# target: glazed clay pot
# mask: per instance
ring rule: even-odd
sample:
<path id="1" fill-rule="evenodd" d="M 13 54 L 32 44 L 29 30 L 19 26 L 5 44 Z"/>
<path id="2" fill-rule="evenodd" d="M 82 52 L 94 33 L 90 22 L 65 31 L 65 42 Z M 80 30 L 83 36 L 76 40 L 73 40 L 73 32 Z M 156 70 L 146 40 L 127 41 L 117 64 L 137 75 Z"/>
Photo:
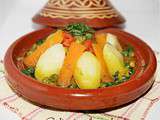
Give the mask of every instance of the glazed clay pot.
<path id="1" fill-rule="evenodd" d="M 145 43 L 138 38 L 134 36 L 119 29 L 110 28 L 98 31 L 99 32 L 108 32 L 116 35 L 122 44 L 131 44 L 134 48 L 137 62 L 137 66 L 135 74 L 131 78 L 130 80 L 118 85 L 104 88 L 94 89 L 89 90 L 77 89 L 71 89 L 56 87 L 40 83 L 36 80 L 21 73 L 20 69 L 21 63 L 17 62 L 17 57 L 22 56 L 33 44 L 36 40 L 41 39 L 47 36 L 55 30 L 51 28 L 44 28 L 46 29 L 39 30 L 28 34 L 22 37 L 13 43 L 8 50 L 5 57 L 4 62 L 6 73 L 7 79 L 9 84 L 13 89 L 15 91 L 22 96 L 27 99 L 42 105 L 49 106 L 55 108 L 67 110 L 93 110 L 113 108 L 127 103 L 132 101 L 138 98 L 144 94 L 152 85 L 154 81 L 154 76 L 156 69 L 157 64 L 155 56 L 151 48 Z"/>
<path id="2" fill-rule="evenodd" d="M 47 4 L 41 9 L 39 13 L 38 13 L 33 17 L 33 21 L 36 23 L 41 24 L 46 26 L 59 27 L 63 27 L 67 25 L 75 22 L 79 22 L 84 23 L 92 27 L 97 28 L 102 28 L 107 27 L 116 26 L 125 22 L 125 20 L 121 14 L 114 8 L 108 0 L 49 0 Z"/>

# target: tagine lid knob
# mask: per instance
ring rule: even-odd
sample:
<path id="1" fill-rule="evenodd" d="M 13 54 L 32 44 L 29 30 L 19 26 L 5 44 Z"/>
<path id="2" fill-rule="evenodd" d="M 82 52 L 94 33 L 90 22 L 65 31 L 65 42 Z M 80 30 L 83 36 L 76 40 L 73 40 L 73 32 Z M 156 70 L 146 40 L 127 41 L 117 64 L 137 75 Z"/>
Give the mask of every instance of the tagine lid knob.
<path id="1" fill-rule="evenodd" d="M 54 27 L 63 27 L 69 24 L 79 22 L 84 23 L 94 28 L 103 28 L 115 26 L 119 25 L 124 23 L 125 21 L 124 17 L 117 11 L 109 1 L 110 0 L 49 0 L 45 6 L 33 17 L 33 22 L 47 26 Z"/>

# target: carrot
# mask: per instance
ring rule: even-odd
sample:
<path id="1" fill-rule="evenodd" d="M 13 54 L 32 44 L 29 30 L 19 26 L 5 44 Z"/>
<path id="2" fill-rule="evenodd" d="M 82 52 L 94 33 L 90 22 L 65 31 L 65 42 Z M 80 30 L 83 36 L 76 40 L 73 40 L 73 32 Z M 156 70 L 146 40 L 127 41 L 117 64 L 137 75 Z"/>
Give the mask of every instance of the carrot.
<path id="1" fill-rule="evenodd" d="M 66 47 L 69 47 L 74 40 L 74 36 L 73 38 L 72 35 L 68 33 L 64 32 L 64 36 L 62 44 Z"/>
<path id="2" fill-rule="evenodd" d="M 61 69 L 58 81 L 58 83 L 60 86 L 67 87 L 69 86 L 71 82 L 71 78 L 72 78 L 76 63 L 80 56 L 82 55 L 86 48 L 84 48 L 86 47 L 78 43 L 74 42 L 72 42 L 70 47 L 69 48 L 68 54 L 67 55 L 64 61 L 64 63 Z"/>
<path id="3" fill-rule="evenodd" d="M 86 46 L 86 51 L 89 51 L 93 53 L 92 41 L 90 40 L 86 40 L 84 43 L 85 48 Z"/>
<path id="4" fill-rule="evenodd" d="M 31 54 L 25 57 L 23 61 L 26 66 L 30 67 L 34 67 L 36 64 L 40 56 L 50 47 L 55 44 L 60 43 L 62 42 L 63 38 L 63 31 L 61 30 L 57 30 L 56 32 L 47 37 L 46 41 L 41 45 L 36 47 L 38 48 Z"/>
<path id="5" fill-rule="evenodd" d="M 103 49 L 105 44 L 106 44 L 106 34 L 104 33 L 98 33 L 96 34 L 95 35 L 96 41 L 99 46 Z"/>
<path id="6" fill-rule="evenodd" d="M 109 75 L 105 62 L 103 56 L 103 52 L 101 47 L 97 44 L 93 44 L 93 46 L 94 52 L 97 58 L 101 65 L 101 77 L 103 82 L 111 82 L 112 80 L 112 79 Z"/>

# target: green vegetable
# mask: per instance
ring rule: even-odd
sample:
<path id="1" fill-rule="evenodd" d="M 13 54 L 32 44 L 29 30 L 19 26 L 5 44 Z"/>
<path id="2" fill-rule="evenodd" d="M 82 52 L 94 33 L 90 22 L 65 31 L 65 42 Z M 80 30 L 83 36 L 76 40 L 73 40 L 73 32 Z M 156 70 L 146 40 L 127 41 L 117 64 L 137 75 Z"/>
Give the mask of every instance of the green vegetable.
<path id="1" fill-rule="evenodd" d="M 126 76 L 128 75 L 123 75 L 122 78 L 123 81 L 129 80 L 130 79 L 130 75 Z"/>
<path id="2" fill-rule="evenodd" d="M 121 52 L 124 57 L 131 57 L 131 56 L 134 51 L 133 47 L 129 45 L 127 48 L 128 49 L 126 49 Z"/>
<path id="3" fill-rule="evenodd" d="M 133 75 L 135 72 L 134 68 L 130 66 L 130 64 L 129 63 L 125 63 L 125 67 L 129 70 L 129 75 Z"/>
<path id="4" fill-rule="evenodd" d="M 122 78 L 123 79 L 119 79 L 113 82 L 102 82 L 100 86 L 100 88 L 112 86 L 118 85 L 128 80 L 129 80 L 130 77 L 124 75 Z"/>
<path id="5" fill-rule="evenodd" d="M 44 39 L 39 39 L 41 40 L 36 41 L 36 45 L 40 45 L 44 43 Z"/>
<path id="6" fill-rule="evenodd" d="M 78 43 L 83 43 L 85 40 L 86 39 L 85 36 L 75 36 L 77 44 Z"/>
<path id="7" fill-rule="evenodd" d="M 129 63 L 124 63 L 125 67 L 129 69 L 130 67 Z"/>
<path id="8" fill-rule="evenodd" d="M 86 33 L 85 37 L 87 38 L 85 39 L 90 39 L 88 40 L 92 39 L 93 35 L 90 33 Z"/>
<path id="9" fill-rule="evenodd" d="M 103 82 L 100 84 L 100 88 L 112 86 L 114 85 L 114 82 Z"/>
<path id="10" fill-rule="evenodd" d="M 79 88 L 77 84 L 72 84 L 68 87 L 71 88 Z"/>
<path id="11" fill-rule="evenodd" d="M 135 72 L 136 71 L 132 68 L 130 68 L 129 71 L 129 75 L 133 75 Z"/>
<path id="12" fill-rule="evenodd" d="M 67 87 L 70 88 L 79 88 L 74 78 L 75 77 L 72 77 L 71 82 L 71 84 Z"/>
<path id="13" fill-rule="evenodd" d="M 123 52 L 122 50 L 122 55 L 126 57 L 130 55 L 129 54 L 128 51 L 124 50 Z"/>
<path id="14" fill-rule="evenodd" d="M 28 76 L 34 77 L 34 75 L 35 69 L 32 67 L 28 67 L 30 68 L 27 68 L 21 71 L 22 73 Z"/>
<path id="15" fill-rule="evenodd" d="M 112 86 L 120 84 L 128 80 L 129 80 L 131 75 L 130 74 L 128 75 L 124 75 L 120 76 L 119 71 L 115 72 L 115 74 L 113 76 L 114 81 L 112 82 L 102 82 L 100 86 L 100 88 Z"/>
<path id="16" fill-rule="evenodd" d="M 45 78 L 41 81 L 46 84 L 52 84 L 56 83 L 58 79 L 58 75 L 56 74 L 51 75 L 50 77 L 46 78 Z"/>
<path id="17" fill-rule="evenodd" d="M 82 23 L 76 23 L 68 25 L 65 29 L 74 36 L 85 36 L 86 41 L 88 39 L 92 39 L 93 35 L 93 34 L 95 31 L 93 29 L 86 25 Z"/>

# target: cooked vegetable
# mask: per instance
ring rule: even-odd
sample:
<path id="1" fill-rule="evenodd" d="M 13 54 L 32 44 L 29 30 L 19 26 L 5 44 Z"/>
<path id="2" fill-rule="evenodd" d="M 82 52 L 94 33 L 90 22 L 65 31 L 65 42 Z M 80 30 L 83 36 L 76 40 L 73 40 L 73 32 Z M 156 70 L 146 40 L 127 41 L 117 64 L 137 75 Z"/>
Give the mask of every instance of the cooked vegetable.
<path id="1" fill-rule="evenodd" d="M 129 75 L 133 75 L 135 72 L 134 68 L 135 66 L 134 67 L 128 63 L 125 63 L 125 67 L 129 70 Z M 133 62 L 132 60 L 131 62 Z M 135 63 L 134 62 L 134 64 L 135 64 Z"/>
<path id="2" fill-rule="evenodd" d="M 118 39 L 118 37 L 110 33 L 104 33 L 96 32 L 88 26 L 82 23 L 75 23 L 69 25 L 62 30 L 58 30 L 54 33 L 43 39 L 37 40 L 33 45 L 28 52 L 26 52 L 24 56 L 19 56 L 17 59 L 18 62 L 23 64 L 18 64 L 17 67 L 22 70 L 23 73 L 38 80 L 39 81 L 45 84 L 48 84 L 54 86 L 58 86 L 66 88 L 83 89 L 93 89 L 106 87 L 113 86 L 120 84 L 130 79 L 135 72 L 136 64 L 136 60 L 133 47 L 129 46 L 128 47 L 124 44 L 122 49 L 121 45 Z"/>
<path id="3" fill-rule="evenodd" d="M 34 75 L 35 69 L 33 67 L 29 67 L 20 71 L 22 72 L 22 73 L 29 76 L 34 77 Z"/>
<path id="4" fill-rule="evenodd" d="M 107 66 L 110 76 L 113 78 L 113 75 L 118 71 L 120 75 L 122 75 L 126 73 L 126 68 L 124 66 L 123 56 L 121 54 L 116 48 L 109 44 L 106 44 L 104 47 L 103 51 L 103 55 L 105 60 L 105 62 Z"/>
<path id="5" fill-rule="evenodd" d="M 74 77 L 72 77 L 71 82 L 71 84 L 67 87 L 70 88 L 79 88 L 75 81 Z"/>
<path id="6" fill-rule="evenodd" d="M 78 60 L 75 68 L 74 75 L 75 80 L 79 88 L 84 89 L 95 89 L 99 87 L 100 86 L 101 78 L 101 67 L 99 62 L 95 56 L 90 52 L 84 52 L 80 58 Z"/>
<path id="7" fill-rule="evenodd" d="M 73 35 L 67 34 L 69 33 L 64 32 L 63 44 L 65 47 L 69 47 L 74 40 L 75 39 L 71 36 Z"/>
<path id="8" fill-rule="evenodd" d="M 87 40 L 84 42 L 84 46 L 85 46 L 87 51 L 89 51 L 93 53 L 93 49 L 92 42 L 91 40 Z"/>
<path id="9" fill-rule="evenodd" d="M 128 46 L 127 49 L 126 49 L 121 52 L 124 57 L 133 57 L 134 55 L 134 51 L 133 53 L 134 50 L 132 46 Z"/>
<path id="10" fill-rule="evenodd" d="M 66 30 L 74 36 L 85 36 L 86 40 L 88 39 L 92 39 L 94 31 L 93 29 L 86 25 L 82 23 L 76 23 L 74 24 L 68 25 L 66 28 Z"/>
<path id="11" fill-rule="evenodd" d="M 95 34 L 96 41 L 99 46 L 103 49 L 105 44 L 106 44 L 106 33 L 99 33 Z"/>
<path id="12" fill-rule="evenodd" d="M 110 33 L 97 33 L 99 34 L 95 34 L 95 39 L 96 37 L 97 44 L 99 44 L 99 46 L 103 49 L 105 44 L 107 43 L 115 47 L 117 50 L 122 51 L 122 48 L 119 42 L 117 37 L 114 35 Z"/>
<path id="13" fill-rule="evenodd" d="M 35 70 L 35 75 L 36 79 L 40 80 L 40 81 L 44 80 L 44 79 L 49 77 L 54 74 L 57 74 L 58 75 L 63 64 L 65 56 L 65 50 L 63 46 L 61 45 L 63 44 L 56 44 L 46 50 L 40 57 L 37 63 Z"/>
<path id="14" fill-rule="evenodd" d="M 58 31 L 52 34 L 48 37 L 47 37 L 46 41 L 42 44 L 38 46 L 37 46 L 36 50 L 35 50 L 29 55 L 24 58 L 24 64 L 29 67 L 32 66 L 30 67 L 34 67 L 36 64 L 40 56 L 49 48 L 53 45 L 59 43 L 61 43 L 63 39 L 63 31 L 61 30 L 56 30 Z"/>
<path id="15" fill-rule="evenodd" d="M 116 80 L 118 81 L 110 82 L 102 82 L 100 86 L 100 88 L 109 87 L 110 86 L 114 86 L 124 82 L 126 81 L 120 80 Z"/>
<path id="16" fill-rule="evenodd" d="M 135 61 L 130 61 L 130 66 L 134 68 L 136 65 Z"/>
<path id="17" fill-rule="evenodd" d="M 122 83 L 128 80 L 129 80 L 130 76 L 128 75 L 124 75 L 120 77 L 118 76 L 120 76 L 118 71 L 116 72 L 115 73 L 113 76 L 114 81 L 112 82 L 101 82 L 100 88 L 101 86 L 101 88 L 105 87 L 114 86 Z"/>
<path id="18" fill-rule="evenodd" d="M 44 43 L 44 39 L 39 39 L 41 40 L 36 41 L 36 45 L 42 45 Z"/>
<path id="19" fill-rule="evenodd" d="M 110 44 L 115 47 L 118 51 L 122 51 L 122 48 L 118 40 L 117 36 L 114 35 L 110 33 L 107 33 L 106 42 Z"/>
<path id="20" fill-rule="evenodd" d="M 51 46 L 54 44 L 61 43 L 63 41 L 64 35 L 64 31 L 60 30 L 57 30 L 56 32 L 52 34 L 47 37 L 46 41 L 47 43 L 47 41 L 50 42 Z"/>
<path id="21" fill-rule="evenodd" d="M 40 82 L 47 84 L 56 85 L 56 83 L 58 79 L 58 75 L 56 74 L 54 74 L 49 77 L 45 78 Z"/>
<path id="22" fill-rule="evenodd" d="M 64 61 L 64 63 L 60 72 L 60 75 L 58 80 L 58 84 L 63 87 L 67 87 L 69 86 L 71 82 L 71 78 L 72 78 L 76 63 L 80 56 L 82 55 L 86 48 L 84 48 L 86 47 L 78 43 L 74 42 L 72 42 L 70 47 L 69 48 L 68 53 Z"/>
<path id="23" fill-rule="evenodd" d="M 113 81 L 109 74 L 104 60 L 103 55 L 103 51 L 101 47 L 97 44 L 94 44 L 93 46 L 94 52 L 97 58 L 101 65 L 101 78 L 103 82 L 109 82 Z"/>
<path id="24" fill-rule="evenodd" d="M 75 39 L 77 43 L 81 44 L 87 39 L 83 36 L 75 36 Z"/>
<path id="25" fill-rule="evenodd" d="M 92 39 L 93 35 L 92 33 L 86 33 L 85 37 L 87 38 L 85 39 Z"/>

